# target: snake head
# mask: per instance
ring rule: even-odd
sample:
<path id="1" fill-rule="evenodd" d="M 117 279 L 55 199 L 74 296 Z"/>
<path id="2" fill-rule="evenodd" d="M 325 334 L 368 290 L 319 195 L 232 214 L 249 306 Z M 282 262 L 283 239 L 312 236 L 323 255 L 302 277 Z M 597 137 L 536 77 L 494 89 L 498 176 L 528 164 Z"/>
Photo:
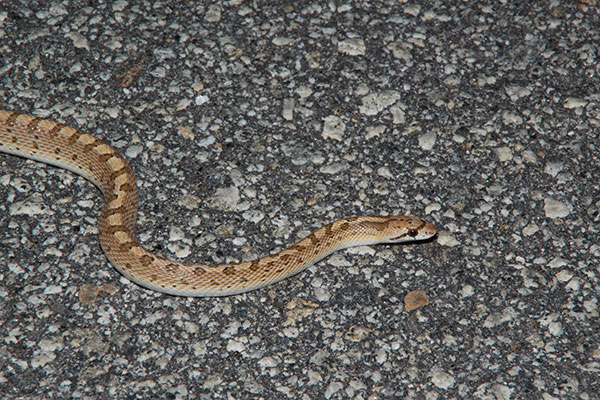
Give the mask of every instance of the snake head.
<path id="1" fill-rule="evenodd" d="M 398 243 L 419 241 L 428 239 L 434 236 L 437 231 L 434 225 L 413 216 L 363 216 L 365 217 L 350 218 L 347 220 L 342 220 L 341 228 L 352 228 L 348 231 L 353 231 L 359 240 L 349 240 L 353 245 L 362 244 L 393 243 Z M 349 248 L 349 245 L 344 246 Z"/>
<path id="2" fill-rule="evenodd" d="M 434 225 L 413 216 L 393 216 L 389 218 L 385 231 L 387 238 L 386 242 L 395 243 L 410 242 L 424 240 L 431 238 L 435 235 L 437 231 Z"/>

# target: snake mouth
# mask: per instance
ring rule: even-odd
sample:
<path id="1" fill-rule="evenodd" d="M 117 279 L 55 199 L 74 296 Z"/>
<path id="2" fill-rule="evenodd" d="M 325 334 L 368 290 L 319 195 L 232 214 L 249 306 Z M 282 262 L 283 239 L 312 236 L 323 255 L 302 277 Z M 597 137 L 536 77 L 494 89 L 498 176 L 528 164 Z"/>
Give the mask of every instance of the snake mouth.
<path id="1" fill-rule="evenodd" d="M 390 238 L 390 241 L 393 242 L 398 241 L 407 237 L 408 236 L 409 236 L 407 232 L 406 234 L 404 234 L 394 237 Z"/>
<path id="2" fill-rule="evenodd" d="M 402 235 L 390 238 L 389 241 L 392 242 L 404 241 L 405 242 L 422 242 L 427 241 L 431 239 L 435 236 L 435 234 L 431 236 L 420 238 L 415 237 L 417 236 L 412 236 L 408 234 L 404 234 Z"/>

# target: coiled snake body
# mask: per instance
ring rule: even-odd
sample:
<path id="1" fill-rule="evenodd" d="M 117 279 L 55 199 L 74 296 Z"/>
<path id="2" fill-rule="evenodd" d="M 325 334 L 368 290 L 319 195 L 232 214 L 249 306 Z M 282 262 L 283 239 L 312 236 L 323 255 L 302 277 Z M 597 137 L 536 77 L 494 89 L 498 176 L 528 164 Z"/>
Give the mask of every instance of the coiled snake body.
<path id="1" fill-rule="evenodd" d="M 139 242 L 135 233 L 138 199 L 135 177 L 127 161 L 111 146 L 95 137 L 73 128 L 45 119 L 8 111 L 0 111 L 0 152 L 16 155 L 64 168 L 81 175 L 96 185 L 104 194 L 104 202 L 99 221 L 99 235 L 101 246 L 112 265 L 126 277 L 144 287 L 168 294 L 186 296 L 219 296 L 237 294 L 253 290 L 284 279 L 303 270 L 336 250 L 358 245 L 407 242 L 428 239 L 436 234 L 435 226 L 411 216 L 366 216 L 345 218 L 329 224 L 292 246 L 276 254 L 252 261 L 235 264 L 214 265 L 188 264 L 168 260 L 145 249 Z"/>

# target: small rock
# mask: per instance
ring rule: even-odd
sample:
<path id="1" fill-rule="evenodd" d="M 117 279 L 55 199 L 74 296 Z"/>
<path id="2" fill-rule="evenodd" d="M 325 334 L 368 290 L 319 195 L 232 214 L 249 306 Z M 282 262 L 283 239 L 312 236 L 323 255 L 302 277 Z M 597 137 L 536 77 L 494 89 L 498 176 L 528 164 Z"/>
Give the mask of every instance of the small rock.
<path id="1" fill-rule="evenodd" d="M 531 89 L 523 87 L 514 86 L 510 86 L 505 88 L 505 91 L 512 101 L 515 101 L 523 97 L 527 96 L 531 93 Z"/>
<path id="2" fill-rule="evenodd" d="M 74 32 L 71 32 L 66 35 L 73 41 L 73 43 L 76 48 L 80 48 L 89 50 L 89 45 L 87 39 L 82 35 L 78 33 Z"/>
<path id="3" fill-rule="evenodd" d="M 185 126 L 181 126 L 177 128 L 178 133 L 184 138 L 186 139 L 193 140 L 195 136 L 192 129 L 189 127 Z"/>
<path id="4" fill-rule="evenodd" d="M 364 40 L 356 38 L 350 38 L 352 39 L 347 39 L 338 43 L 338 50 L 345 54 L 354 56 L 359 55 L 364 55 L 366 50 Z"/>
<path id="5" fill-rule="evenodd" d="M 294 39 L 290 38 L 280 37 L 275 37 L 274 39 L 273 37 L 272 43 L 277 46 L 285 46 L 290 45 L 294 43 Z"/>
<path id="6" fill-rule="evenodd" d="M 283 102 L 283 107 L 282 116 L 284 119 L 289 121 L 293 119 L 293 115 L 295 106 L 295 102 L 293 98 L 285 98 Z"/>
<path id="7" fill-rule="evenodd" d="M 554 336 L 561 336 L 563 332 L 563 328 L 561 323 L 556 321 L 552 322 L 551 321 L 548 325 L 548 331 Z"/>
<path id="8" fill-rule="evenodd" d="M 563 164 L 559 162 L 550 162 L 548 163 L 547 163 L 544 169 L 544 173 L 551 175 L 552 177 L 556 177 L 559 172 L 563 169 Z"/>
<path id="9" fill-rule="evenodd" d="M 328 399 L 343 388 L 343 384 L 341 382 L 335 381 L 329 384 L 325 391 L 324 396 L 327 400 Z"/>
<path id="10" fill-rule="evenodd" d="M 431 372 L 431 380 L 433 384 L 437 387 L 441 389 L 447 389 L 454 386 L 455 381 L 454 377 L 450 374 L 443 371 L 439 367 L 434 367 Z"/>
<path id="11" fill-rule="evenodd" d="M 565 103 L 563 105 L 564 108 L 570 109 L 577 108 L 585 106 L 588 102 L 584 99 L 574 98 L 571 97 L 566 99 Z"/>
<path id="12" fill-rule="evenodd" d="M 538 232 L 539 230 L 539 226 L 533 223 L 531 223 L 524 227 L 522 231 L 523 235 L 527 236 L 531 236 Z"/>
<path id="13" fill-rule="evenodd" d="M 510 148 L 505 146 L 506 147 L 500 147 L 495 149 L 495 150 L 500 161 L 504 162 L 506 161 L 510 161 L 512 158 L 512 152 Z"/>
<path id="14" fill-rule="evenodd" d="M 430 131 L 418 137 L 420 138 L 418 140 L 420 148 L 427 151 L 432 150 L 432 149 L 436 142 L 436 133 L 432 131 Z"/>
<path id="15" fill-rule="evenodd" d="M 363 114 L 371 116 L 377 114 L 393 104 L 400 99 L 400 93 L 395 91 L 385 91 L 383 92 L 370 94 L 362 98 L 362 104 L 359 108 L 360 112 Z"/>
<path id="16" fill-rule="evenodd" d="M 568 260 L 564 259 L 560 257 L 556 257 L 548 263 L 548 266 L 551 268 L 559 268 L 563 266 L 568 265 Z"/>
<path id="17" fill-rule="evenodd" d="M 232 186 L 227 188 L 218 188 L 215 193 L 215 194 L 210 200 L 210 205 L 218 209 L 226 211 L 234 211 L 236 208 L 240 199 L 239 191 L 236 187 Z"/>
<path id="18" fill-rule="evenodd" d="M 556 274 L 556 278 L 561 282 L 566 282 L 570 280 L 573 276 L 573 273 L 570 271 L 565 269 L 560 271 Z"/>
<path id="19" fill-rule="evenodd" d="M 551 218 L 560 218 L 568 216 L 570 212 L 569 207 L 566 203 L 550 198 L 546 198 L 545 201 L 544 210 L 546 217 Z"/>
<path id="20" fill-rule="evenodd" d="M 460 244 L 452 234 L 448 231 L 438 231 L 438 236 L 437 243 L 443 246 L 453 247 L 456 246 Z"/>
<path id="21" fill-rule="evenodd" d="M 322 137 L 326 139 L 333 139 L 341 141 L 343 137 L 346 125 L 344 123 L 341 118 L 333 115 L 324 118 L 324 124 L 322 133 Z"/>
<path id="22" fill-rule="evenodd" d="M 415 309 L 429 304 L 429 300 L 427 295 L 425 291 L 421 290 L 416 290 L 410 292 L 404 297 L 405 309 L 408 313 L 409 312 Z"/>
<path id="23" fill-rule="evenodd" d="M 418 16 L 421 10 L 421 6 L 416 4 L 412 4 L 414 5 L 410 5 L 404 8 L 404 13 L 408 14 L 414 17 Z"/>
<path id="24" fill-rule="evenodd" d="M 208 10 L 205 16 L 205 20 L 208 22 L 216 22 L 220 21 L 221 17 L 221 11 L 219 6 L 214 4 L 210 6 L 209 6 Z"/>

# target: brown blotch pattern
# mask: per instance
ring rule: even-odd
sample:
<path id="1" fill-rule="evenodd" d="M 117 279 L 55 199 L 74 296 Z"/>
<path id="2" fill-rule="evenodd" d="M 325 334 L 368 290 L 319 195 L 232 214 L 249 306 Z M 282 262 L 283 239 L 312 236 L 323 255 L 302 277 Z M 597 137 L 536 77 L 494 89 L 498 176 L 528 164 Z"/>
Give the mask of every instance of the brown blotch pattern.
<path id="1" fill-rule="evenodd" d="M 109 180 L 112 181 L 116 180 L 120 176 L 128 173 L 127 167 L 125 166 L 124 165 L 121 169 L 114 171 L 111 173 L 110 178 Z"/>
<path id="2" fill-rule="evenodd" d="M 108 229 L 107 227 L 107 232 L 113 235 L 118 232 L 123 232 L 127 233 L 128 232 L 127 228 L 123 225 L 109 225 Z"/>
<path id="3" fill-rule="evenodd" d="M 42 120 L 41 118 L 35 117 L 27 124 L 27 129 L 34 131 L 38 128 L 37 127 Z"/>
<path id="4" fill-rule="evenodd" d="M 133 191 L 133 188 L 129 183 L 125 183 L 121 185 L 118 190 L 125 192 L 129 192 Z"/>
<path id="5" fill-rule="evenodd" d="M 140 263 L 145 267 L 147 267 L 153 263 L 154 259 L 154 258 L 148 255 L 142 255 L 144 256 L 140 257 Z"/>
<path id="6" fill-rule="evenodd" d="M 59 132 L 65 127 L 61 124 L 56 123 L 49 131 L 49 133 L 53 136 L 58 136 Z"/>
<path id="7" fill-rule="evenodd" d="M 231 275 L 235 274 L 235 267 L 230 265 L 230 266 L 225 267 L 222 272 L 226 275 Z"/>
<path id="8" fill-rule="evenodd" d="M 125 242 L 127 243 L 122 243 L 120 246 L 121 251 L 124 252 L 129 252 L 132 248 L 137 247 L 136 243 L 132 242 Z"/>
<path id="9" fill-rule="evenodd" d="M 172 273 L 176 271 L 180 268 L 179 265 L 173 263 L 169 263 L 165 265 L 165 269 L 170 272 Z"/>
<path id="10" fill-rule="evenodd" d="M 260 264 L 259 260 L 253 260 L 248 268 L 252 271 L 256 271 L 258 270 L 260 266 L 259 264 Z"/>
<path id="11" fill-rule="evenodd" d="M 10 127 L 14 126 L 14 125 L 20 114 L 15 112 L 9 112 L 9 114 L 4 123 Z"/>

